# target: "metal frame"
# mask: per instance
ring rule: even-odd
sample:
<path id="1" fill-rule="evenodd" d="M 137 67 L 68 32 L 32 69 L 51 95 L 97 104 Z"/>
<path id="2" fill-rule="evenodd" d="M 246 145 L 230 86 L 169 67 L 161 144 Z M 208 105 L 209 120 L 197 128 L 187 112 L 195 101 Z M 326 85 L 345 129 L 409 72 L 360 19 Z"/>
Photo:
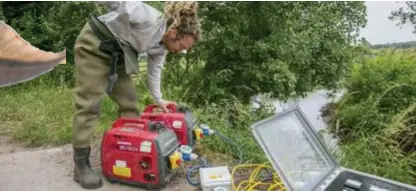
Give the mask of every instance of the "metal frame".
<path id="1" fill-rule="evenodd" d="M 325 145 L 323 141 L 318 138 L 318 134 L 313 128 L 311 123 L 303 113 L 301 108 L 297 105 L 290 109 L 274 115 L 263 120 L 259 121 L 255 123 L 251 126 L 254 136 L 261 147 L 264 151 L 269 160 L 272 161 L 273 166 L 277 171 L 284 183 L 286 188 L 290 191 L 295 189 L 289 183 L 285 176 L 285 172 L 280 168 L 276 161 L 271 155 L 271 151 L 265 146 L 265 142 L 259 137 L 258 132 L 258 126 L 269 121 L 284 117 L 293 113 L 299 118 L 301 123 L 304 127 L 305 130 L 312 138 L 317 143 L 316 147 L 322 151 L 324 151 L 322 154 L 326 157 L 330 159 L 330 160 L 334 165 L 332 169 L 326 174 L 322 178 L 322 180 L 317 182 L 316 185 L 311 186 L 314 188 L 320 184 L 329 174 L 333 173 L 334 170 L 339 168 L 339 164 L 335 159 L 329 152 L 328 148 Z"/>
<path id="2" fill-rule="evenodd" d="M 395 187 L 401 187 L 400 191 L 407 191 L 402 189 L 407 189 L 410 191 L 416 191 L 416 186 L 408 184 L 385 178 L 367 173 L 355 170 L 349 168 L 341 167 L 341 170 L 349 173 L 353 173 L 353 174 L 377 181 L 378 183 L 374 185 L 381 186 L 380 184 L 392 184 L 394 188 Z"/>

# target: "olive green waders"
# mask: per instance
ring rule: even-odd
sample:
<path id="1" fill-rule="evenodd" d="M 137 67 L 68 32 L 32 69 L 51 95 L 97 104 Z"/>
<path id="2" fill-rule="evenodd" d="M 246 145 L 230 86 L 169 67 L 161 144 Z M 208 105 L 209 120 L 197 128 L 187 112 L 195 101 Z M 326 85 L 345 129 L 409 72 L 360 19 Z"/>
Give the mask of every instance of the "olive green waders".
<path id="1" fill-rule="evenodd" d="M 100 102 L 107 92 L 110 97 L 119 107 L 119 116 L 125 116 L 130 117 L 139 115 L 136 106 L 136 96 L 134 86 L 131 77 L 123 70 L 124 66 L 122 52 L 118 52 L 118 60 L 112 57 L 113 53 L 117 53 L 116 43 L 111 42 L 111 34 L 96 21 L 91 23 L 91 21 L 83 28 L 75 43 L 74 51 L 76 71 L 76 84 L 74 97 L 76 112 L 73 121 L 73 136 L 74 158 L 75 165 L 74 174 L 74 180 L 79 183 L 82 187 L 91 189 L 98 188 L 102 186 L 101 178 L 91 170 L 91 166 L 89 160 L 91 139 L 94 131 L 94 127 L 98 125 L 100 114 Z M 112 61 L 116 61 L 118 68 L 117 73 L 114 73 L 112 77 L 118 74 L 118 78 L 114 82 L 113 86 L 109 85 L 109 77 L 113 65 Z M 109 43 L 99 40 L 103 38 L 110 39 Z"/>

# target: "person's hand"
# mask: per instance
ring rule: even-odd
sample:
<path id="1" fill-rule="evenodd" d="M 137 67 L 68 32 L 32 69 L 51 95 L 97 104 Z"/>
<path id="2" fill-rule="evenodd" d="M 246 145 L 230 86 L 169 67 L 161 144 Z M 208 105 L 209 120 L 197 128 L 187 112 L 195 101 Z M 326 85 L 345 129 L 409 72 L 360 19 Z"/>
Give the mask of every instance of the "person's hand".
<path id="1" fill-rule="evenodd" d="M 166 107 L 170 104 L 177 104 L 175 102 L 163 100 L 162 101 L 159 105 L 160 108 L 165 112 L 169 112 L 169 109 Z"/>

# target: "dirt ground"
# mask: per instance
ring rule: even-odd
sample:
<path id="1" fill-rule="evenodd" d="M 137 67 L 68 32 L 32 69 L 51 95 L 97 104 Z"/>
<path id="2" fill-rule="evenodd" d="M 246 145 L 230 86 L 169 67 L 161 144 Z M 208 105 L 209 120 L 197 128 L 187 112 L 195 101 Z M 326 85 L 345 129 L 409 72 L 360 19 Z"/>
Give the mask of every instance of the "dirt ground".
<path id="1" fill-rule="evenodd" d="M 12 132 L 5 126 L 0 126 L 0 172 L 5 178 L 0 178 L 0 191 L 4 190 L 23 191 L 71 191 L 84 190 L 72 180 L 73 163 L 72 158 L 72 149 L 70 144 L 57 147 L 46 146 L 34 148 L 28 148 L 17 142 L 12 142 L 8 136 Z M 213 153 L 206 149 L 199 143 L 193 152 L 199 155 L 205 157 L 211 166 L 235 166 L 236 160 L 225 154 Z M 198 191 L 200 189 L 189 184 L 186 179 L 186 172 L 188 165 L 196 164 L 187 162 L 181 170 L 168 186 L 160 191 Z M 104 186 L 95 190 L 106 191 L 142 191 L 147 190 L 136 187 L 118 183 L 114 184 L 110 183 L 103 177 Z M 94 170 L 101 173 L 100 148 L 100 141 L 98 140 L 92 144 L 91 161 Z M 243 180 L 247 180 L 250 172 L 244 169 L 236 173 L 235 181 L 238 183 Z M 194 179 L 199 180 L 198 175 L 195 175 Z"/>
<path id="2" fill-rule="evenodd" d="M 9 138 L 0 135 L 0 172 L 5 178 L 0 179 L 0 190 L 27 191 L 46 191 L 67 190 L 69 191 L 84 190 L 72 181 L 72 171 L 73 169 L 71 145 L 66 145 L 59 147 L 26 148 L 16 143 L 11 143 Z M 195 191 L 200 190 L 186 182 L 185 167 L 167 187 L 159 190 L 166 191 Z M 105 185 L 101 188 L 96 190 L 105 191 L 135 191 L 146 190 L 135 187 L 117 183 L 112 185 L 103 178 Z M 209 154 L 208 162 L 214 165 L 224 165 L 231 164 L 229 157 L 219 154 L 211 153 L 199 153 L 202 155 Z M 91 155 L 92 167 L 98 172 L 100 172 L 100 160 L 99 143 L 94 143 Z"/>

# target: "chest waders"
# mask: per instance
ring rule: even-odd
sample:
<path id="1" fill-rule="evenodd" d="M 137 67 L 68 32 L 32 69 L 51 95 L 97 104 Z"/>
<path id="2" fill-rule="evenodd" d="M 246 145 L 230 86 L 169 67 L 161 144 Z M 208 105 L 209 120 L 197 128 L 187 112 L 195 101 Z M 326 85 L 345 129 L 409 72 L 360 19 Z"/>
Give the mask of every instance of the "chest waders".
<path id="1" fill-rule="evenodd" d="M 91 144 L 94 127 L 98 124 L 100 113 L 100 102 L 105 93 L 118 105 L 119 116 L 132 117 L 138 116 L 137 102 L 136 93 L 134 89 L 134 84 L 128 69 L 134 70 L 134 64 L 137 64 L 137 55 L 135 50 L 124 44 L 119 43 L 112 33 L 99 21 L 95 18 L 91 18 L 81 31 L 74 45 L 74 57 L 76 73 L 76 86 L 74 90 L 75 114 L 73 120 L 72 144 L 74 149 L 74 167 L 73 180 L 81 185 L 82 188 L 92 189 L 101 187 L 103 183 L 99 174 L 93 171 L 89 160 L 91 149 Z M 121 64 L 125 66 L 126 71 L 120 71 L 118 65 Z"/>

